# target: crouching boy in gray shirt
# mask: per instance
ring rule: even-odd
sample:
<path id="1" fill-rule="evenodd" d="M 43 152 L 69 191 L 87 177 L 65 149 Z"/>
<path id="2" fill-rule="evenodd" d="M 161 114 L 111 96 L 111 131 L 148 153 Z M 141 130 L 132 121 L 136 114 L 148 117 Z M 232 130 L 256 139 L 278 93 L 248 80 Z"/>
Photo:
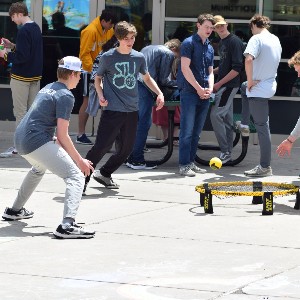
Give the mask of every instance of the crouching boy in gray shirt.
<path id="1" fill-rule="evenodd" d="M 16 130 L 15 137 L 15 144 L 19 154 L 27 160 L 33 166 L 24 179 L 14 203 L 11 208 L 6 208 L 2 218 L 8 221 L 14 221 L 33 217 L 33 212 L 23 208 L 27 201 L 43 177 L 47 169 L 65 180 L 66 187 L 63 216 L 63 220 L 54 233 L 54 237 L 61 238 L 71 239 L 78 238 L 90 238 L 94 237 L 95 232 L 86 230 L 76 224 L 75 219 L 79 206 L 84 185 L 84 178 L 94 170 L 90 161 L 81 157 L 72 142 L 68 133 L 69 122 L 71 113 L 75 100 L 70 90 L 76 87 L 80 79 L 81 67 L 81 62 L 78 57 L 68 56 L 59 61 L 57 73 L 58 81 L 49 84 L 39 91 L 30 109 L 22 120 Z M 56 129 L 57 141 L 54 136 Z"/>

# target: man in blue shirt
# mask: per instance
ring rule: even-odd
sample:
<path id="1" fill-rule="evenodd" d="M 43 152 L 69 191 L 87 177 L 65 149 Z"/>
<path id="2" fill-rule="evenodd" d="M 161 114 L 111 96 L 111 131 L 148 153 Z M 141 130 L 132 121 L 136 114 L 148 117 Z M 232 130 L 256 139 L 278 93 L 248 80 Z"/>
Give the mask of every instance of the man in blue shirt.
<path id="1" fill-rule="evenodd" d="M 207 171 L 200 168 L 194 164 L 199 138 L 206 118 L 209 106 L 209 99 L 213 90 L 214 81 L 213 68 L 214 51 L 209 42 L 208 38 L 211 34 L 214 28 L 214 19 L 212 15 L 208 14 L 203 14 L 198 16 L 197 25 L 197 33 L 184 40 L 181 46 L 181 62 L 178 73 L 177 80 L 178 86 L 180 90 L 181 114 L 179 144 L 179 173 L 183 176 L 195 176 L 195 173 L 203 173 Z"/>

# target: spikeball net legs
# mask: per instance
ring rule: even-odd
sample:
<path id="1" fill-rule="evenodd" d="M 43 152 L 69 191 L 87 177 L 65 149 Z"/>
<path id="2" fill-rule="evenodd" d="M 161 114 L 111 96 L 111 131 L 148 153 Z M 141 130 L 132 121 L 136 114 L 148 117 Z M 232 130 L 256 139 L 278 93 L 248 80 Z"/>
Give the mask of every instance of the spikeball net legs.
<path id="1" fill-rule="evenodd" d="M 201 185 L 196 186 L 195 190 L 200 194 L 200 205 L 204 207 L 204 212 L 209 214 L 213 214 L 213 205 L 212 200 L 214 195 L 219 198 L 223 198 L 237 196 L 252 196 L 252 204 L 263 204 L 262 215 L 273 215 L 273 199 L 274 197 L 290 195 L 296 195 L 296 200 L 294 209 L 300 210 L 300 196 L 299 187 L 292 184 L 285 183 L 263 182 L 253 181 L 255 182 L 248 182 L 238 181 L 236 182 L 227 182 L 209 183 L 205 183 Z"/>

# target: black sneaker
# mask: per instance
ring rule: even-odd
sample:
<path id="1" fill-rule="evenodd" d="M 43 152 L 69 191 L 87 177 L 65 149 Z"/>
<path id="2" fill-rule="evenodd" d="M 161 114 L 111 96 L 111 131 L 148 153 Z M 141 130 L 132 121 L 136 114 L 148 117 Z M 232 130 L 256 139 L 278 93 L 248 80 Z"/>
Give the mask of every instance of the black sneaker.
<path id="1" fill-rule="evenodd" d="M 86 145 L 93 145 L 92 141 L 87 137 L 85 133 L 80 136 L 77 136 L 76 143 Z"/>
<path id="2" fill-rule="evenodd" d="M 105 186 L 106 188 L 111 189 L 119 189 L 119 185 L 115 183 L 111 177 L 106 177 L 102 175 L 101 174 L 99 170 L 95 170 L 93 174 L 93 178 L 99 183 Z"/>
<path id="3" fill-rule="evenodd" d="M 82 194 L 84 196 L 86 196 L 86 192 L 87 184 L 86 182 L 84 185 L 84 188 Z"/>
<path id="4" fill-rule="evenodd" d="M 67 239 L 86 238 L 93 238 L 95 235 L 95 231 L 88 231 L 83 228 L 75 223 L 71 224 L 67 224 L 66 226 L 59 225 L 56 230 L 53 234 L 56 238 L 63 239 Z"/>
<path id="5" fill-rule="evenodd" d="M 127 162 L 126 165 L 128 167 L 135 170 L 148 170 L 157 168 L 157 165 L 151 163 L 143 162 L 139 162 L 129 161 L 131 162 Z"/>
<path id="6" fill-rule="evenodd" d="M 19 211 L 15 211 L 8 207 L 7 207 L 4 212 L 2 218 L 7 221 L 11 221 L 24 219 L 28 219 L 33 217 L 34 213 L 31 211 L 26 210 L 25 208 L 20 209 Z"/>

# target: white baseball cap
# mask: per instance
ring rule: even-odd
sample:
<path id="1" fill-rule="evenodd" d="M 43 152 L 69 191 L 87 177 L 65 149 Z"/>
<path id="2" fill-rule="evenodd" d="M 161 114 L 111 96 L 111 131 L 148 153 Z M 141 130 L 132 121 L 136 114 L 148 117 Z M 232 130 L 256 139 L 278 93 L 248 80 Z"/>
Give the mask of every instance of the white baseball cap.
<path id="1" fill-rule="evenodd" d="M 81 60 L 77 57 L 71 56 L 67 56 L 63 58 L 63 64 L 59 64 L 58 67 L 60 68 L 69 69 L 69 70 L 81 72 L 82 70 L 81 65 L 82 67 L 82 63 Z"/>

